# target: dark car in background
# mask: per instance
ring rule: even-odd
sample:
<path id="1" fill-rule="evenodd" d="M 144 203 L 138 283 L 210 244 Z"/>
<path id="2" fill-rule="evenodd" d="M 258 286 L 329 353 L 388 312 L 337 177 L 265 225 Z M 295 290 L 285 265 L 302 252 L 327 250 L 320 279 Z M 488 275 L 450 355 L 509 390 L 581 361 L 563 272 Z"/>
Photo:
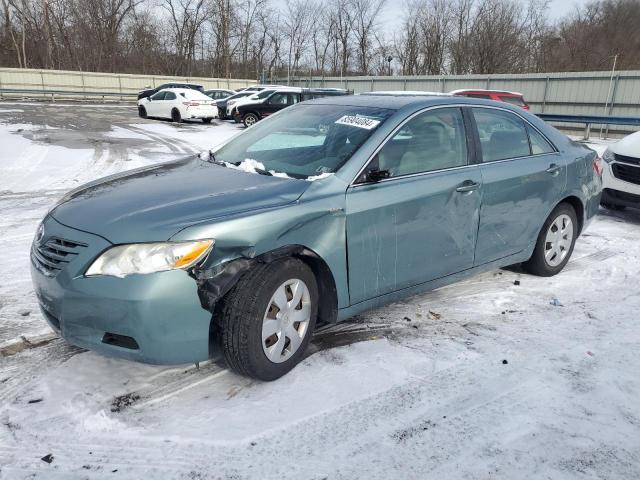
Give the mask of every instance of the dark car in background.
<path id="1" fill-rule="evenodd" d="M 529 105 L 526 102 L 522 93 L 509 91 L 482 89 L 464 89 L 460 90 L 456 90 L 449 92 L 453 95 L 473 98 L 491 100 L 508 103 L 522 108 L 526 110 L 530 109 Z"/>
<path id="2" fill-rule="evenodd" d="M 224 99 L 233 95 L 236 93 L 235 91 L 226 89 L 212 89 L 204 91 L 204 94 L 211 98 L 213 100 L 219 100 Z"/>
<path id="3" fill-rule="evenodd" d="M 216 103 L 218 110 L 218 115 L 219 119 L 224 120 L 229 118 L 226 113 L 227 109 L 227 105 L 228 101 L 237 99 L 253 95 L 257 92 L 253 90 L 243 90 L 230 96 L 220 100 L 216 101 Z"/>
<path id="4" fill-rule="evenodd" d="M 204 89 L 202 85 L 193 84 L 189 83 L 166 83 L 154 88 L 145 89 L 139 92 L 138 96 L 138 100 L 149 97 L 160 91 L 164 89 L 175 88 L 183 88 L 197 90 L 204 94 Z"/>
<path id="5" fill-rule="evenodd" d="M 303 101 L 332 96 L 342 96 L 351 93 L 345 90 L 339 89 L 298 89 L 287 88 L 280 91 L 277 90 L 268 96 L 250 103 L 245 103 L 237 106 L 234 115 L 236 121 L 242 121 L 247 128 L 262 119 L 287 107 Z"/>

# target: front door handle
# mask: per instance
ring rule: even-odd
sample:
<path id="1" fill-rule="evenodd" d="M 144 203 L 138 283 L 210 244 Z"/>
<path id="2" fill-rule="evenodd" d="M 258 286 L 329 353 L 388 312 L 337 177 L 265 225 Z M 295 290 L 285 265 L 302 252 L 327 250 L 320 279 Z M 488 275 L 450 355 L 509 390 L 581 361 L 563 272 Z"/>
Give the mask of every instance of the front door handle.
<path id="1" fill-rule="evenodd" d="M 546 172 L 554 176 L 558 175 L 558 174 L 560 171 L 561 167 L 554 163 L 552 163 L 546 170 Z"/>
<path id="2" fill-rule="evenodd" d="M 456 188 L 456 192 L 464 193 L 469 192 L 471 192 L 477 190 L 480 186 L 480 184 L 472 181 L 470 180 L 465 180 L 460 186 Z"/>

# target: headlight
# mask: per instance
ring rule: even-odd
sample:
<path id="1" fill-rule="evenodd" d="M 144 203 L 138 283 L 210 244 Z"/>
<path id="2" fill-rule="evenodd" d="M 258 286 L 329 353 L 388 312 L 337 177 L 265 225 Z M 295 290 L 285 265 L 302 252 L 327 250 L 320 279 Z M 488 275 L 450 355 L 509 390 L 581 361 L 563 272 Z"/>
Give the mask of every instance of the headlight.
<path id="1" fill-rule="evenodd" d="M 199 241 L 153 243 L 144 243 L 115 246 L 107 250 L 96 259 L 86 272 L 85 276 L 107 275 L 119 277 L 124 277 L 131 274 L 145 274 L 177 269 L 187 269 L 196 264 L 210 252 L 214 244 L 214 240 L 197 240 Z"/>
<path id="2" fill-rule="evenodd" d="M 615 160 L 615 156 L 613 152 L 608 148 L 607 148 L 604 153 L 603 152 L 602 158 L 605 162 L 610 163 Z"/>

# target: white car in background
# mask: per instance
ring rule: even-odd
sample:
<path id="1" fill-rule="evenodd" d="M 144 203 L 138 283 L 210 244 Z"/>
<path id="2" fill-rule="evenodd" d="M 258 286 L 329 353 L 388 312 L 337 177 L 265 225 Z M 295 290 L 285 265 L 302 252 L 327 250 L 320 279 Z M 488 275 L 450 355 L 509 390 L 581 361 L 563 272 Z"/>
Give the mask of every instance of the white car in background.
<path id="1" fill-rule="evenodd" d="M 149 97 L 138 100 L 138 108 L 139 116 L 143 118 L 151 117 L 160 118 L 168 118 L 175 122 L 180 122 L 186 119 L 200 119 L 205 123 L 210 123 L 217 113 L 217 108 L 214 100 L 203 93 L 196 90 L 183 88 L 168 88 L 160 91 Z"/>
<path id="2" fill-rule="evenodd" d="M 626 206 L 640 208 L 640 132 L 636 132 L 609 146 L 602 157 L 605 162 L 603 176 L 603 191 L 601 203 L 605 208 L 616 210 L 623 210 Z"/>

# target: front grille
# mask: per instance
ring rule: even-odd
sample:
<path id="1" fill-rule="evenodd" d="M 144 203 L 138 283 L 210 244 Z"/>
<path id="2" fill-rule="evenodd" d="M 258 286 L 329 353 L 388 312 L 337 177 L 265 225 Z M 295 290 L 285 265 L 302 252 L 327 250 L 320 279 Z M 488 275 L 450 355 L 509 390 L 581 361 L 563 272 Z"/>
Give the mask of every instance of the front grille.
<path id="1" fill-rule="evenodd" d="M 623 181 L 624 181 L 640 185 L 640 168 L 628 165 L 617 163 L 612 164 L 612 170 L 615 177 Z"/>
<path id="2" fill-rule="evenodd" d="M 615 160 L 621 162 L 636 165 L 640 165 L 640 158 L 638 158 L 627 156 L 616 154 L 614 154 Z"/>
<path id="3" fill-rule="evenodd" d="M 41 271 L 47 275 L 54 276 L 68 263 L 75 258 L 81 249 L 87 246 L 86 244 L 56 237 L 52 237 L 44 243 L 39 245 L 35 243 L 32 247 L 31 252 L 32 260 L 36 266 Z"/>
<path id="4" fill-rule="evenodd" d="M 606 200 L 617 200 L 622 202 L 640 205 L 640 195 L 633 194 L 626 192 L 619 191 L 605 188 L 603 191 L 603 197 Z"/>

